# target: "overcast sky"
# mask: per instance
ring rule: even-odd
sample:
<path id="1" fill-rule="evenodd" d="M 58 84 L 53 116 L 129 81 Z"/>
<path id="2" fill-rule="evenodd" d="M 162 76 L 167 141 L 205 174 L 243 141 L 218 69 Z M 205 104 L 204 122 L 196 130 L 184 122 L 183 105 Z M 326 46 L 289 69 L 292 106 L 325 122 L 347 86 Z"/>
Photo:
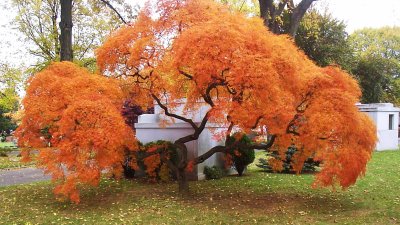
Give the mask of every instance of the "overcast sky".
<path id="1" fill-rule="evenodd" d="M 355 30 L 366 27 L 400 26 L 400 0 L 328 0 L 319 0 L 314 4 L 319 8 L 323 8 L 328 7 L 328 10 L 337 18 L 344 21 L 347 25 L 347 30 L 350 34 Z M 1 7 L 0 12 L 0 62 L 14 64 L 22 61 L 28 65 L 33 63 L 26 51 L 23 47 L 24 43 L 16 30 L 14 30 L 10 24 L 15 15 L 15 11 Z M 134 4 L 137 3 L 143 3 L 145 0 L 125 0 L 130 1 Z M 2 0 L 3 4 L 9 4 L 9 0 Z M 298 2 L 301 0 L 294 0 Z"/>
<path id="2" fill-rule="evenodd" d="M 378 0 L 380 1 L 372 0 L 321 0 L 316 3 L 317 7 L 323 7 L 326 5 L 328 9 L 333 15 L 335 17 L 346 22 L 347 26 L 347 31 L 350 33 L 358 29 L 366 27 L 370 27 L 395 26 L 400 26 L 400 0 Z"/>

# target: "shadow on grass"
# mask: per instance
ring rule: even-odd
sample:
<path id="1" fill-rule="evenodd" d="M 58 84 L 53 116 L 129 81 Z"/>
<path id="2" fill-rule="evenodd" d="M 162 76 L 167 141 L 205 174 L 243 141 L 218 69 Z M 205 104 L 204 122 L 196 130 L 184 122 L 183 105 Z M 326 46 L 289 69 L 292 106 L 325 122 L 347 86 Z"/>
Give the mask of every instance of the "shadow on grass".
<path id="1" fill-rule="evenodd" d="M 181 196 L 177 192 L 177 185 L 175 182 L 167 183 L 156 183 L 151 184 L 146 182 L 134 180 L 123 180 L 119 181 L 103 181 L 99 188 L 85 188 L 81 193 L 81 205 L 68 204 L 67 208 L 64 203 L 55 204 L 57 208 L 69 211 L 72 209 L 78 209 L 82 211 L 90 211 L 101 208 L 112 208 L 116 204 L 129 205 L 129 203 L 141 204 L 145 208 L 152 204 L 161 204 L 161 205 L 173 203 L 179 205 L 183 208 L 195 208 L 201 211 L 205 209 L 214 209 L 222 213 L 236 214 L 241 213 L 246 213 L 255 216 L 262 216 L 283 213 L 295 213 L 306 211 L 311 214 L 329 215 L 333 212 L 349 212 L 357 209 L 356 205 L 351 204 L 351 200 L 343 196 L 330 193 L 297 193 L 288 191 L 272 190 L 261 192 L 255 192 L 250 189 L 246 190 L 242 188 L 235 190 L 231 187 L 223 186 L 219 186 L 217 181 L 211 181 L 191 182 L 191 191 L 189 195 Z"/>

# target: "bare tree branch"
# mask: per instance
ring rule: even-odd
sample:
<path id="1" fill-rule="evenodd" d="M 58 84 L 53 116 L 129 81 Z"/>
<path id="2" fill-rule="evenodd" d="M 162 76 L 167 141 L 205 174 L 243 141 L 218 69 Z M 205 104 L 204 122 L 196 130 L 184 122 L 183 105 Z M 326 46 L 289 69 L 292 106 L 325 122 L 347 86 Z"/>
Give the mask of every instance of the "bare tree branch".
<path id="1" fill-rule="evenodd" d="M 103 3 L 107 5 L 110 9 L 114 11 L 124 24 L 128 24 L 127 23 L 120 13 L 107 1 L 105 0 L 101 0 Z"/>

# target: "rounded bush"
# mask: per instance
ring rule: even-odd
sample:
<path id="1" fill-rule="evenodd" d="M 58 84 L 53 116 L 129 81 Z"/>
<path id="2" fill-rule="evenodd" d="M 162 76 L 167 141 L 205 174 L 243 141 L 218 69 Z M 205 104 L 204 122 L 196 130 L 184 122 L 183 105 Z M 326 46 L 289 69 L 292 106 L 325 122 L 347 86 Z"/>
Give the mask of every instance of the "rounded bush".
<path id="1" fill-rule="evenodd" d="M 222 168 L 215 166 L 211 167 L 205 166 L 204 169 L 204 173 L 207 180 L 212 179 L 219 179 L 223 177 L 224 176 L 224 172 Z"/>
<path id="2" fill-rule="evenodd" d="M 248 146 L 252 144 L 251 140 L 246 134 L 241 132 L 237 132 L 230 136 L 227 141 L 227 146 L 232 146 L 229 151 L 230 156 L 232 160 L 234 167 L 240 176 L 242 176 L 244 169 L 255 160 L 255 153 L 254 149 L 249 148 Z"/>

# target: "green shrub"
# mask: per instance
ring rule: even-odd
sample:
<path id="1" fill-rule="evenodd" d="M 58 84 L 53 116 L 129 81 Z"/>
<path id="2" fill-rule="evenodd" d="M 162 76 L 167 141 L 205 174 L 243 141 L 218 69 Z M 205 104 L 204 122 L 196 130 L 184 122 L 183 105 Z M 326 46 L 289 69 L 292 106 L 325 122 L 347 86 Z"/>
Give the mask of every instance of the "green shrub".
<path id="1" fill-rule="evenodd" d="M 224 172 L 222 168 L 215 166 L 211 167 L 205 166 L 204 169 L 204 173 L 207 180 L 212 179 L 219 179 L 223 177 L 225 173 Z"/>
<path id="2" fill-rule="evenodd" d="M 179 160 L 177 149 L 173 143 L 169 141 L 161 140 L 156 140 L 158 141 L 150 142 L 144 145 L 144 149 L 147 151 L 151 148 L 155 146 L 160 146 L 161 149 L 163 147 L 161 146 L 166 146 L 167 150 L 168 150 L 169 160 L 175 165 L 177 165 Z"/>
<path id="3" fill-rule="evenodd" d="M 133 156 L 131 151 L 128 150 L 130 149 L 126 149 L 125 152 L 125 156 L 124 160 L 122 164 L 124 177 L 128 179 L 134 178 L 134 177 L 136 173 L 135 169 L 132 168 L 131 165 L 132 160 L 134 156 Z M 138 142 L 139 148 L 140 148 L 144 145 L 140 142 Z"/>
<path id="4" fill-rule="evenodd" d="M 269 152 L 266 154 L 267 158 L 272 158 L 270 157 L 283 161 L 283 170 L 280 172 L 285 173 L 289 173 L 293 172 L 293 169 L 291 165 L 292 160 L 293 156 L 297 151 L 296 147 L 294 146 L 290 146 L 292 147 L 289 147 L 286 153 L 286 159 L 282 160 L 280 156 L 277 151 Z M 317 167 L 319 166 L 319 162 L 318 161 L 314 161 L 313 158 L 308 158 L 304 163 L 303 167 L 301 172 L 312 172 L 316 171 Z M 271 165 L 269 163 L 268 159 L 264 158 L 261 158 L 256 166 L 270 172 L 271 171 L 273 170 Z"/>
<path id="5" fill-rule="evenodd" d="M 171 171 L 165 162 L 161 161 L 155 165 L 155 170 L 149 173 L 148 169 L 145 163 L 146 158 L 144 157 L 148 151 L 157 151 L 161 148 L 166 148 L 169 160 L 172 164 L 177 165 L 179 160 L 178 156 L 177 149 L 173 143 L 168 141 L 162 140 L 157 140 L 159 141 L 150 142 L 144 145 L 139 142 L 139 150 L 133 153 L 129 151 L 127 152 L 123 166 L 124 170 L 124 174 L 126 178 L 133 178 L 137 171 L 134 170 L 130 165 L 133 158 L 135 158 L 137 163 L 138 168 L 145 173 L 148 177 L 153 179 L 158 180 L 166 181 L 172 179 L 176 179 L 176 175 Z M 157 156 L 159 160 L 161 157 L 161 153 L 158 153 L 153 156 Z M 152 159 L 151 157 L 147 157 L 147 160 Z"/>
<path id="6" fill-rule="evenodd" d="M 255 157 L 255 153 L 254 149 L 251 149 L 247 147 L 252 144 L 251 140 L 246 134 L 238 132 L 229 137 L 228 138 L 227 142 L 227 146 L 235 146 L 229 150 L 229 155 L 231 156 L 233 163 L 234 167 L 240 176 L 242 175 L 245 168 L 254 161 Z"/>

